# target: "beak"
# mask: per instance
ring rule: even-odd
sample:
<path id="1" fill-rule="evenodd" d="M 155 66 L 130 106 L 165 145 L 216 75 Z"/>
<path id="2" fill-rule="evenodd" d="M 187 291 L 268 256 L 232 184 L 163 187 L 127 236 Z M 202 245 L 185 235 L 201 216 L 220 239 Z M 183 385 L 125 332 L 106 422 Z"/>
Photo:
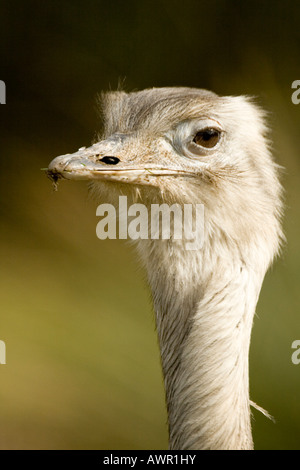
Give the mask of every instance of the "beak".
<path id="1" fill-rule="evenodd" d="M 151 180 L 153 176 L 171 176 L 183 174 L 179 168 L 172 168 L 146 163 L 136 157 L 125 159 L 119 142 L 115 142 L 116 139 L 111 138 L 104 141 L 99 142 L 88 148 L 80 148 L 77 152 L 60 156 L 51 161 L 47 170 L 47 175 L 55 185 L 59 179 L 92 180 L 101 180 L 121 182 L 141 184 L 151 184 Z"/>

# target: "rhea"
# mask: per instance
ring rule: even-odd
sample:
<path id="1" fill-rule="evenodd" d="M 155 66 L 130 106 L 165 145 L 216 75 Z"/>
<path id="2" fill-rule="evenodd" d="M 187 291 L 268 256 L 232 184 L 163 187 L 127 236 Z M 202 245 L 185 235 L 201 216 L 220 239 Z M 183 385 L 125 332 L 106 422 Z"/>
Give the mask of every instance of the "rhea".
<path id="1" fill-rule="evenodd" d="M 129 93 L 118 91 L 101 95 L 101 112 L 103 119 L 103 131 L 97 142 L 91 146 L 56 158 L 49 164 L 48 173 L 55 183 L 59 179 L 90 179 L 92 191 L 97 200 L 117 204 L 119 195 L 126 195 L 131 202 L 140 201 L 148 207 L 152 204 L 204 204 L 204 233 L 199 246 L 192 250 L 186 250 L 185 240 L 136 239 L 137 252 L 145 268 L 153 299 L 167 404 L 170 449 L 197 449 L 244 450 L 253 448 L 250 405 L 256 405 L 250 400 L 248 358 L 253 319 L 264 276 L 279 249 L 282 237 L 281 226 L 281 187 L 278 177 L 278 167 L 271 155 L 263 111 L 250 98 L 242 96 L 219 96 L 212 92 L 200 89 L 171 87 L 150 89 Z"/>

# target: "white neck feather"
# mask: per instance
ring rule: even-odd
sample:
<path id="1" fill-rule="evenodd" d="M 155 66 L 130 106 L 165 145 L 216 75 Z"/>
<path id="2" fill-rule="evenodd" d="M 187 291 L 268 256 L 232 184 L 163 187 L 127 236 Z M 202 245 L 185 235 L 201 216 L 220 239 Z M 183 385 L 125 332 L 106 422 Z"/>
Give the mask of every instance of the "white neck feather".
<path id="1" fill-rule="evenodd" d="M 149 253 L 149 257 L 144 257 L 153 297 L 165 385 L 171 449 L 249 449 L 253 448 L 250 420 L 250 408 L 248 378 L 248 357 L 253 317 L 263 277 L 260 273 L 245 266 L 237 252 L 213 258 L 213 252 L 183 252 L 181 248 L 172 247 L 172 257 L 164 245 L 150 242 L 150 246 L 139 250 L 141 254 Z M 211 268 L 206 272 L 206 265 Z"/>

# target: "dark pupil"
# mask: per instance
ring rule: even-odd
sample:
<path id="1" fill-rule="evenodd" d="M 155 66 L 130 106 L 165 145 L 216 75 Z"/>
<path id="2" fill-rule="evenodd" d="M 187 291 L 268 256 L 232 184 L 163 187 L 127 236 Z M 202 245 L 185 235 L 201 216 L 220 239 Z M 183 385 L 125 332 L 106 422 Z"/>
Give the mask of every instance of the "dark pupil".
<path id="1" fill-rule="evenodd" d="M 197 133 L 193 140 L 193 142 L 206 148 L 210 148 L 214 147 L 217 143 L 219 139 L 220 133 L 215 129 L 204 129 L 204 130 Z"/>

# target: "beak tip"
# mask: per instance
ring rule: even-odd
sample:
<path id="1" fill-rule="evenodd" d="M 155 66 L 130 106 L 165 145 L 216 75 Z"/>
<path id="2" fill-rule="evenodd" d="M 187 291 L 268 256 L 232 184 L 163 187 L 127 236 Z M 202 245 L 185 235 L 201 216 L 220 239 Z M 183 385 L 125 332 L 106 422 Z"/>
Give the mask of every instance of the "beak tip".
<path id="1" fill-rule="evenodd" d="M 68 179 L 65 175 L 65 169 L 68 163 L 67 157 L 71 156 L 69 155 L 71 154 L 65 154 L 67 155 L 59 156 L 57 157 L 52 160 L 48 166 L 48 167 L 45 172 L 47 176 L 51 181 L 53 185 L 53 187 L 55 191 L 57 190 L 58 182 L 61 179 Z"/>

